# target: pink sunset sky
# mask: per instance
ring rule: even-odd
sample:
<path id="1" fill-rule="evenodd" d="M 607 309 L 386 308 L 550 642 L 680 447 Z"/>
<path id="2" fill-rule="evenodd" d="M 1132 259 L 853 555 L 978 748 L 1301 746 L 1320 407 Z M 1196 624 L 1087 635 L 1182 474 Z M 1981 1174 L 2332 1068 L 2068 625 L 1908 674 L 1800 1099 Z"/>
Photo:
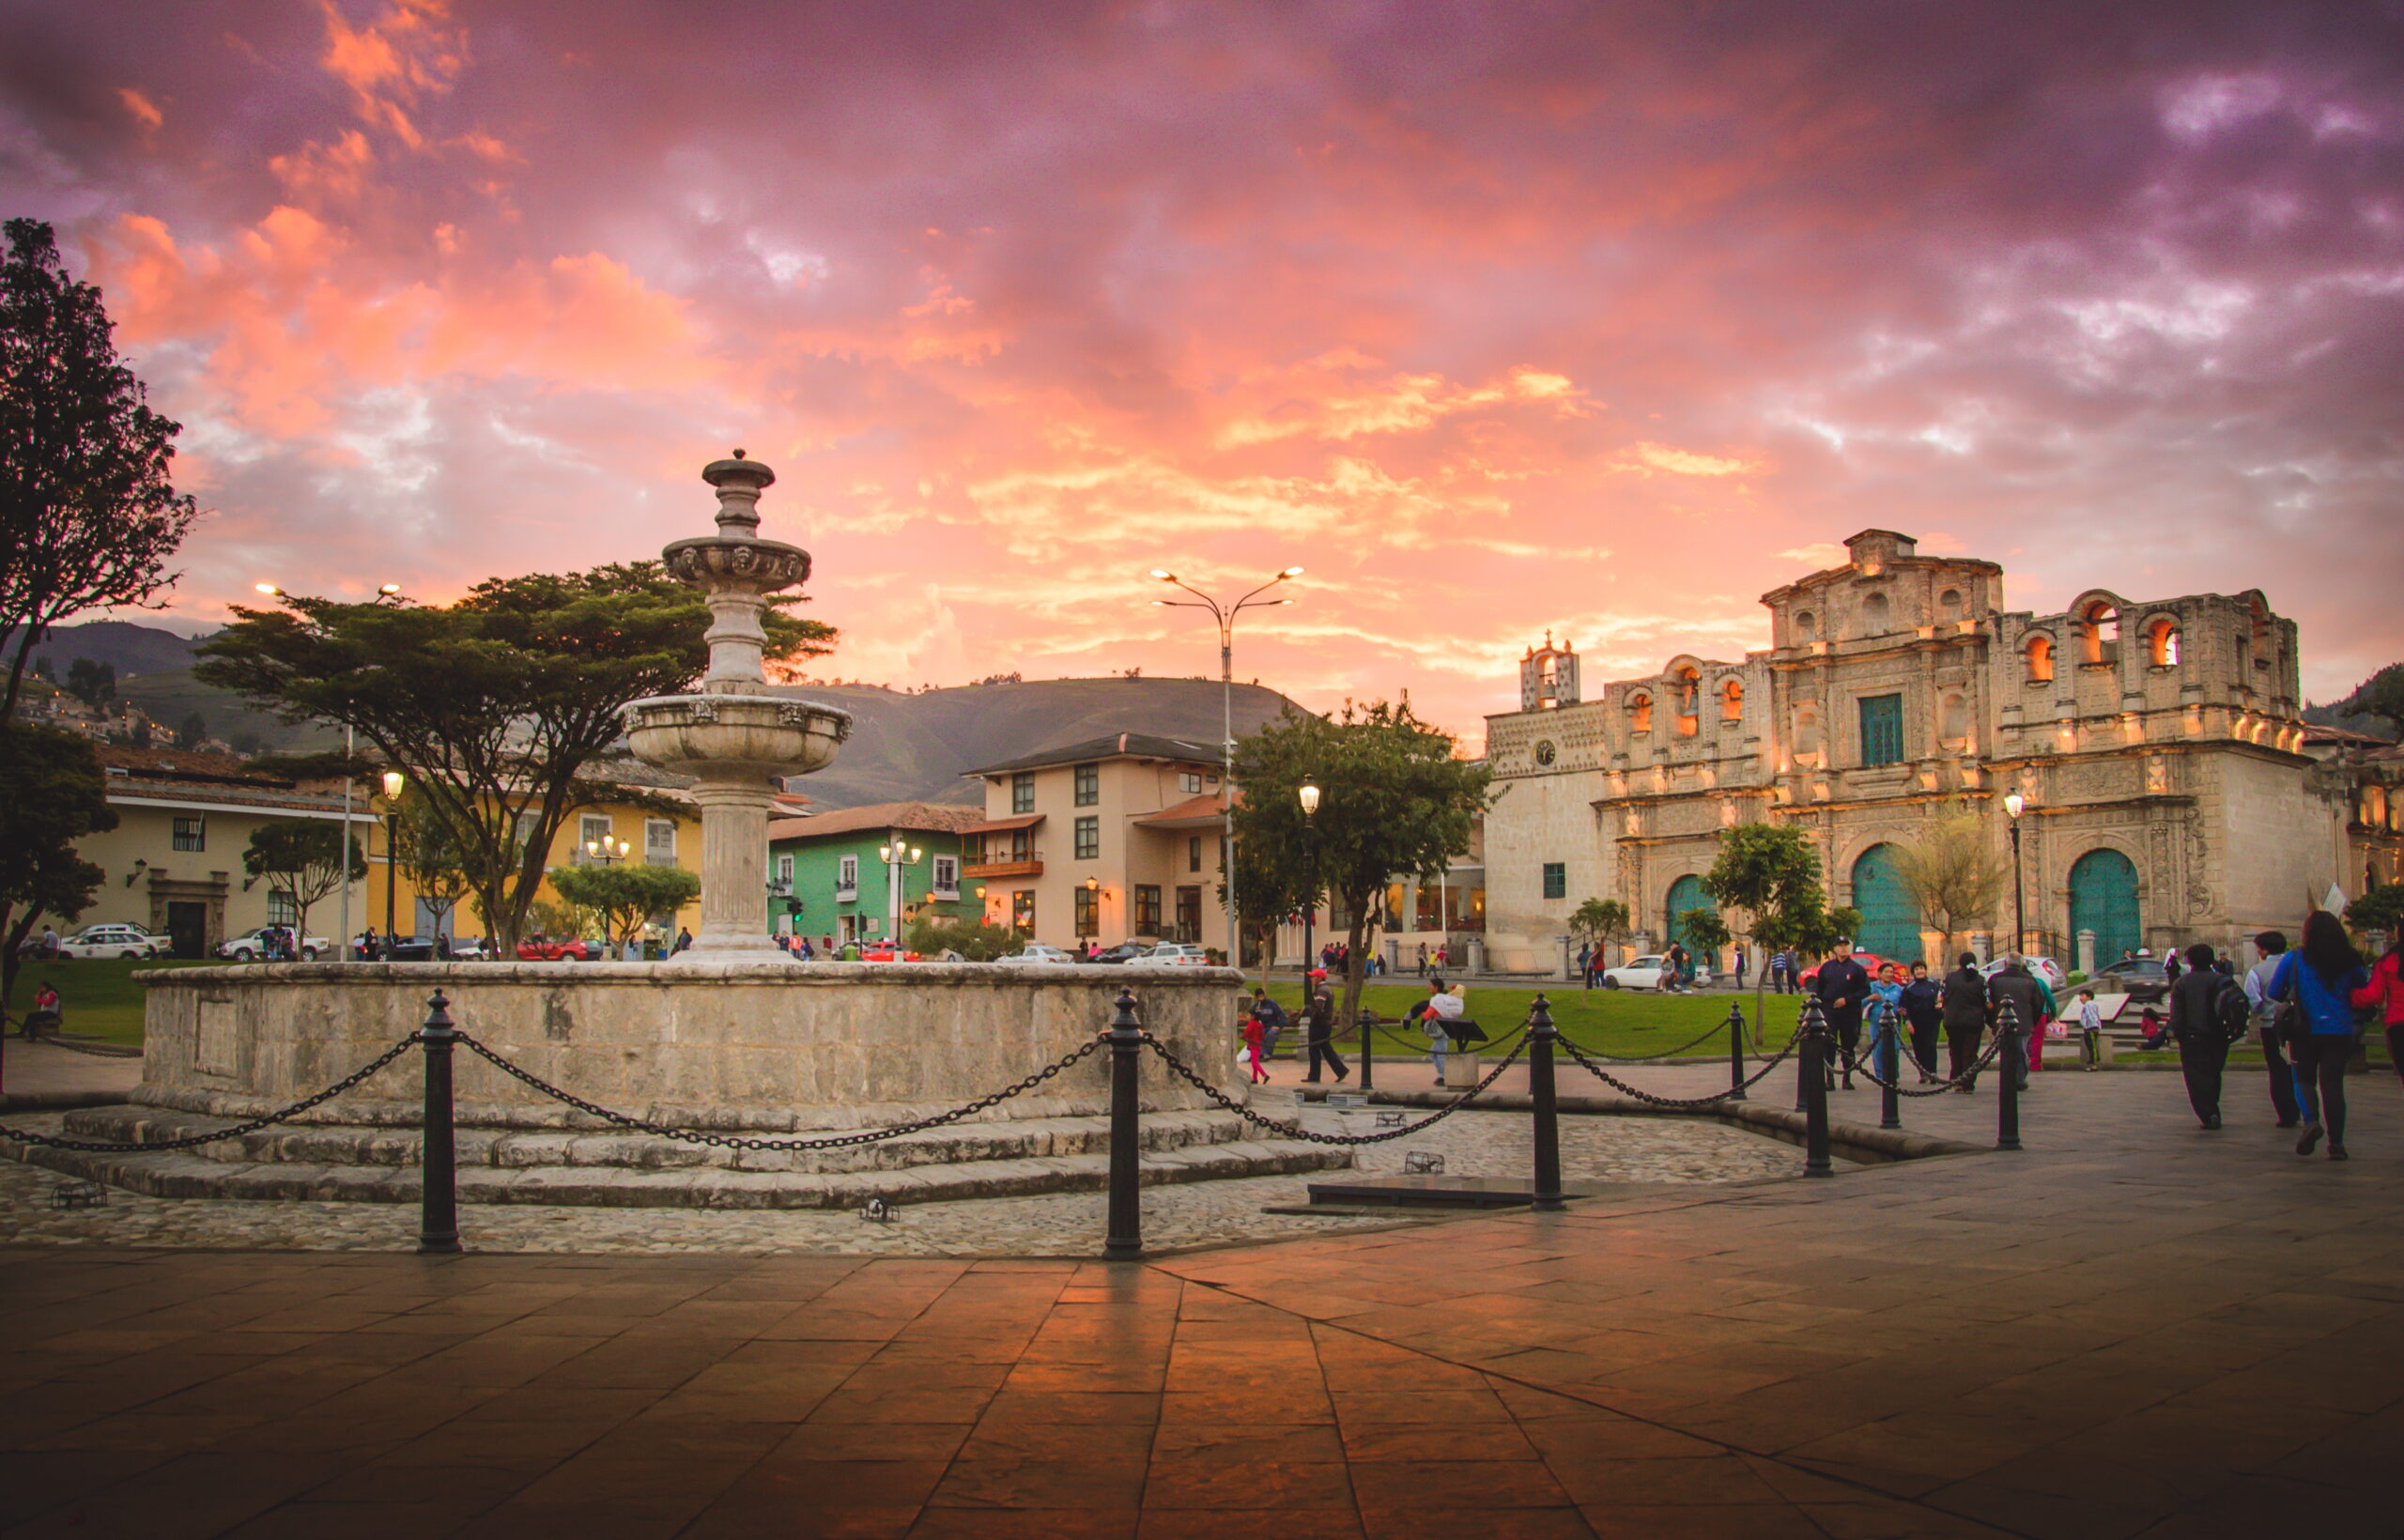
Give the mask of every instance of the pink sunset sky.
<path id="1" fill-rule="evenodd" d="M 777 470 L 763 531 L 815 553 L 814 612 L 846 633 L 823 673 L 907 685 L 987 674 L 1215 673 L 1213 639 L 1191 611 L 1152 608 L 1154 565 L 1225 593 L 1299 562 L 1295 607 L 1244 617 L 1236 669 L 1318 707 L 1408 690 L 1427 716 L 1475 740 L 1482 714 L 1517 705 L 1516 659 L 1549 627 L 1576 641 L 1595 680 L 1767 644 L 1759 593 L 1837 559 L 1835 541 L 1874 525 L 2007 564 L 2012 608 L 2056 609 L 2090 585 L 2139 599 L 2258 586 L 2303 625 L 2306 690 L 2328 700 L 2404 653 L 2404 27 L 2393 7 L 2358 4 L 1262 4 L 975 5 L 215 0 L 101 7 L 0 0 L 0 211 L 54 221 L 74 269 L 98 282 L 155 403 L 186 424 L 177 475 L 210 512 L 186 547 L 170 622 L 211 625 L 258 580 L 362 597 L 386 579 L 436 602 L 489 575 L 636 559 L 708 525 L 699 467 L 738 444 Z"/>

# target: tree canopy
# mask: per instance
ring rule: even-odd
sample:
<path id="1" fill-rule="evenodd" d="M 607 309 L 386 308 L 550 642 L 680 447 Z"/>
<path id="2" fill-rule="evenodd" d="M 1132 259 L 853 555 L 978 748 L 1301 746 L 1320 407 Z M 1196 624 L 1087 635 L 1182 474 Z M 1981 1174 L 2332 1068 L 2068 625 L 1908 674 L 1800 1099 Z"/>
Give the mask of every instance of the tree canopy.
<path id="1" fill-rule="evenodd" d="M 1703 888 L 1722 906 L 1743 911 L 1749 920 L 1746 930 L 1754 947 L 1764 954 L 1789 950 L 1803 959 L 1826 955 L 1858 928 L 1862 916 L 1851 908 L 1829 909 L 1819 859 L 1805 830 L 1789 824 L 1741 824 L 1722 830 L 1720 853 L 1702 881 Z M 1766 970 L 1756 974 L 1756 1024 L 1762 1019 L 1762 995 Z"/>
<path id="2" fill-rule="evenodd" d="M 193 498 L 175 492 L 168 471 L 179 425 L 147 408 L 144 385 L 117 356 L 100 290 L 66 274 L 49 224 L 16 218 L 4 224 L 8 252 L 0 262 L 0 638 L 14 638 L 0 688 L 0 724 L 12 716 L 31 651 L 59 623 L 87 609 L 144 606 L 175 580 L 166 565 L 198 512 Z"/>
<path id="3" fill-rule="evenodd" d="M 1610 945 L 1630 932 L 1632 921 L 1627 905 L 1622 901 L 1588 897 L 1567 920 L 1570 932 L 1589 944 L 1599 959 Z"/>
<path id="4" fill-rule="evenodd" d="M 364 877 L 368 869 L 362 849 L 355 834 L 346 845 L 342 826 L 305 818 L 265 821 L 252 831 L 242 858 L 245 871 L 266 882 L 270 892 L 284 895 L 294 908 L 295 948 L 306 946 L 308 909 L 345 882 Z M 349 938 L 344 937 L 337 944 L 347 949 Z"/>
<path id="5" fill-rule="evenodd" d="M 1943 934 L 1940 956 L 1950 956 L 1955 936 L 1995 914 L 2010 874 L 2009 869 L 1989 840 L 1984 824 L 1976 811 L 1958 804 L 1940 809 L 1919 839 L 1902 845 L 1896 865 L 1897 877 L 1925 921 Z"/>
<path id="6" fill-rule="evenodd" d="M 1356 1014 L 1368 943 L 1381 920 L 1384 890 L 1395 877 L 1439 878 L 1453 858 L 1467 852 L 1487 801 L 1491 768 L 1456 757 L 1454 738 L 1415 718 L 1407 699 L 1319 717 L 1287 705 L 1279 718 L 1238 742 L 1232 773 L 1243 794 L 1234 816 L 1238 893 L 1284 886 L 1310 903 L 1323 891 L 1334 901 L 1348 928 L 1348 961 L 1341 1009 L 1348 1022 Z M 1318 810 L 1306 819 L 1298 793 L 1306 781 L 1320 789 Z M 1243 873 L 1246 865 L 1278 868 L 1276 873 Z"/>
<path id="7" fill-rule="evenodd" d="M 621 947 L 654 916 L 670 916 L 699 895 L 699 875 L 683 868 L 622 862 L 614 865 L 568 866 L 550 870 L 551 885 L 568 903 L 600 916 L 608 943 Z"/>
<path id="8" fill-rule="evenodd" d="M 565 820 L 591 793 L 579 776 L 621 734 L 619 709 L 634 700 L 684 689 L 705 666 L 708 610 L 699 595 L 648 562 L 602 566 L 584 573 L 489 579 L 451 607 L 344 603 L 289 594 L 281 609 L 235 608 L 236 622 L 203 644 L 194 675 L 294 719 L 348 725 L 422 793 L 456 842 L 478 905 L 503 948 L 514 947 L 545 875 L 549 847 Z M 784 612 L 801 598 L 779 596 L 765 617 L 770 658 L 823 655 L 836 640 L 831 627 Z"/>
<path id="9" fill-rule="evenodd" d="M 13 997 L 23 946 L 46 915 L 69 922 L 88 908 L 105 877 L 102 868 L 79 856 L 76 846 L 84 837 L 116 828 L 119 819 L 106 802 L 104 774 L 90 742 L 81 736 L 40 727 L 21 726 L 0 734 L 0 1022 Z"/>

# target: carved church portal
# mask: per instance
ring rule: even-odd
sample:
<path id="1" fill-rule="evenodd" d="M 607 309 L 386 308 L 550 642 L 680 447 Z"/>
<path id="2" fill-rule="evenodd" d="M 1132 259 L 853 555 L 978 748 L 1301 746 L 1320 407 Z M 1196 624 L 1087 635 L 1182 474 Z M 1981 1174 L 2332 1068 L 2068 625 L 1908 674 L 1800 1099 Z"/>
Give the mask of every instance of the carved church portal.
<path id="1" fill-rule="evenodd" d="M 2137 872 L 2128 856 L 2114 849 L 2100 848 L 2088 851 L 2073 865 L 2069 877 L 2071 946 L 2075 948 L 2078 932 L 2090 930 L 2095 932 L 2094 962 L 2104 967 L 2142 944 Z"/>
<path id="2" fill-rule="evenodd" d="M 1855 862 L 1852 877 L 1852 904 L 1863 917 L 1855 945 L 1882 958 L 1905 963 L 1923 960 L 1919 913 L 1897 871 L 1895 848 L 1884 842 L 1865 851 Z"/>

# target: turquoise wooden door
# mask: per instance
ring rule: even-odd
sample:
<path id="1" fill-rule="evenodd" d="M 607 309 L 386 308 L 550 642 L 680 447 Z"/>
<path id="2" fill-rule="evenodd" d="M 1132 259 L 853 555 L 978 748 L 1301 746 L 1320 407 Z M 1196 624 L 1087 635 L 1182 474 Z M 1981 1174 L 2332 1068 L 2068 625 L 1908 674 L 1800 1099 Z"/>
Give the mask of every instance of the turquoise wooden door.
<path id="1" fill-rule="evenodd" d="M 1665 933 L 1671 940 L 1684 942 L 1698 960 L 1709 962 L 1716 974 L 1719 965 L 1717 949 L 1699 947 L 1686 940 L 1685 928 L 1679 917 L 1688 910 L 1703 909 L 1717 912 L 1717 905 L 1705 892 L 1698 876 L 1689 874 L 1678 878 L 1670 887 L 1665 903 Z"/>
<path id="2" fill-rule="evenodd" d="M 1863 920 L 1854 940 L 1857 946 L 1880 957 L 1907 964 L 1923 960 L 1919 913 L 1897 873 L 1895 847 L 1883 843 L 1867 850 L 1856 860 L 1852 876 L 1852 906 L 1859 911 Z"/>
<path id="3" fill-rule="evenodd" d="M 2074 950 L 2077 932 L 2091 929 L 2095 933 L 2095 960 L 2099 966 L 2107 966 L 2142 944 L 2137 875 L 2133 863 L 2119 851 L 2102 847 L 2084 854 L 2069 871 L 2071 947 Z"/>

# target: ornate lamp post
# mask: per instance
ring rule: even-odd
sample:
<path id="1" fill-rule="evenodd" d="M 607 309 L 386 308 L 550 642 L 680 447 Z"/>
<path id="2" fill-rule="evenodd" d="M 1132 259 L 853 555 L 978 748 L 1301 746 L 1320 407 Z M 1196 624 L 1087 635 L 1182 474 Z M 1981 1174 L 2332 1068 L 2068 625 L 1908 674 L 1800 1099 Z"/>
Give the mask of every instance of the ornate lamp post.
<path id="1" fill-rule="evenodd" d="M 612 865 L 630 855 L 631 843 L 617 839 L 613 836 L 606 836 L 596 840 L 586 840 L 584 848 L 589 858 L 606 866 Z"/>
<path id="2" fill-rule="evenodd" d="M 899 946 L 902 940 L 902 917 L 904 901 L 902 871 L 919 861 L 923 854 L 922 847 L 904 846 L 897 841 L 880 845 L 879 855 L 887 867 L 887 908 L 890 926 L 889 938 Z"/>
<path id="3" fill-rule="evenodd" d="M 1306 862 L 1310 890 L 1306 898 L 1304 916 L 1304 945 L 1305 1003 L 1309 996 L 1309 976 L 1315 961 L 1314 937 L 1317 884 L 1316 839 L 1314 817 L 1321 797 L 1320 789 L 1313 783 L 1306 782 L 1298 789 L 1298 797 L 1304 818 Z"/>
<path id="4" fill-rule="evenodd" d="M 397 840 L 400 811 L 399 799 L 405 785 L 405 777 L 399 771 L 386 771 L 382 777 L 382 788 L 388 803 L 387 815 L 387 920 L 384 946 L 385 956 L 389 959 L 393 947 L 396 911 Z"/>
<path id="5" fill-rule="evenodd" d="M 1165 569 L 1153 569 L 1149 576 L 1194 595 L 1194 599 L 1185 601 L 1153 600 L 1158 607 L 1208 608 L 1218 626 L 1221 644 L 1223 692 L 1223 763 L 1221 780 L 1222 844 L 1222 875 L 1226 893 L 1228 962 L 1240 968 L 1242 964 L 1233 876 L 1231 807 L 1233 785 L 1232 678 L 1231 668 L 1232 628 L 1237 614 L 1248 608 L 1265 608 L 1294 603 L 1291 598 L 1262 600 L 1257 595 L 1304 572 L 1302 566 L 1291 566 L 1230 605 L 1224 605 L 1186 584 Z"/>
<path id="6" fill-rule="evenodd" d="M 2022 830 L 2020 821 L 2026 808 L 2026 799 L 2017 792 L 2007 794 L 2003 804 L 2009 816 L 2010 839 L 2012 855 L 2015 930 L 2012 950 L 2016 955 L 2025 951 L 2026 934 L 2022 869 Z"/>

